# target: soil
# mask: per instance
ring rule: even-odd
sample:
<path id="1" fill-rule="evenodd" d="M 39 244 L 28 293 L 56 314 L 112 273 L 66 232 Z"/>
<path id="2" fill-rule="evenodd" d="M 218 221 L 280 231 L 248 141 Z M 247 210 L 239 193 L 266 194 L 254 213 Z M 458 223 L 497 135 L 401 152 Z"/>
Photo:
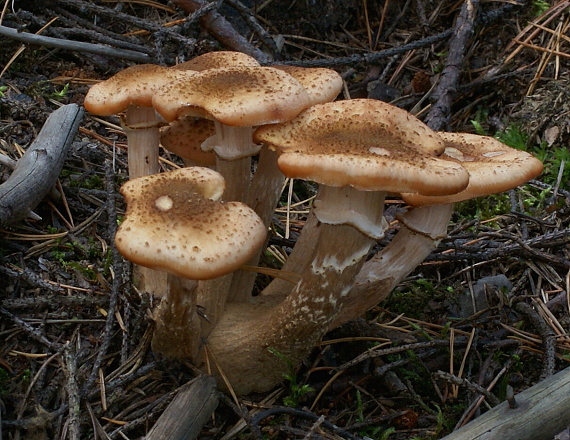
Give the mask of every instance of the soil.
<path id="1" fill-rule="evenodd" d="M 364 0 L 227 1 L 216 11 L 226 22 L 206 16 L 195 21 L 182 21 L 202 2 L 53 0 L 42 2 L 4 2 L 2 26 L 56 38 L 129 49 L 149 56 L 149 62 L 171 65 L 212 50 L 260 50 L 274 61 L 333 67 L 346 80 L 342 98 L 370 97 L 389 101 L 424 119 L 443 92 L 453 97 L 439 130 L 487 133 L 534 153 L 545 162 L 544 175 L 508 193 L 458 204 L 448 234 L 435 251 L 384 301 L 364 316 L 329 333 L 300 368 L 293 371 L 278 388 L 266 394 L 241 397 L 237 403 L 223 395 L 213 416 L 203 426 L 197 439 L 317 438 L 438 439 L 505 398 L 508 386 L 518 393 L 567 366 L 570 348 L 567 294 L 570 283 L 570 166 L 568 109 L 568 33 L 570 18 L 565 1 L 484 2 L 479 7 L 473 32 L 459 50 L 465 56 L 458 81 L 447 90 L 437 89 L 450 56 L 450 42 L 461 29 L 455 28 L 463 2 L 431 0 L 369 2 Z M 198 373 L 189 362 L 165 360 L 151 352 L 152 311 L 159 300 L 132 288 L 130 265 L 114 249 L 112 236 L 125 210 L 118 188 L 127 180 L 125 138 L 117 118 L 85 115 L 53 192 L 33 210 L 38 217 L 16 221 L 0 229 L 0 439 L 138 439 L 146 435 L 179 389 Z M 63 104 L 81 104 L 90 85 L 134 64 L 124 58 L 30 44 L 3 37 L 0 42 L 0 155 L 17 161 L 36 138 L 47 116 Z M 274 256 L 287 256 L 305 220 L 306 201 L 294 209 L 290 239 L 276 234 L 269 242 Z M 300 203 L 315 192 L 312 185 L 296 183 L 292 198 Z M 405 204 L 395 196 L 388 201 L 387 218 L 392 221 Z M 181 159 L 163 150 L 163 170 L 182 165 Z M 488 389 L 487 406 L 474 407 L 481 394 L 470 382 Z M 243 42 L 223 38 L 218 25 L 245 37 Z M 275 229 L 282 232 L 287 222 L 282 209 L 274 217 Z M 261 265 L 279 268 L 278 258 L 268 255 Z M 453 384 L 440 371 L 462 377 L 461 385 Z M 0 180 L 6 180 L 12 169 L 0 164 Z M 266 274 L 258 276 L 257 291 L 269 282 Z M 385 51 L 403 46 L 408 49 L 384 55 Z M 392 233 L 377 246 L 384 246 Z M 288 203 L 286 191 L 281 206 Z"/>

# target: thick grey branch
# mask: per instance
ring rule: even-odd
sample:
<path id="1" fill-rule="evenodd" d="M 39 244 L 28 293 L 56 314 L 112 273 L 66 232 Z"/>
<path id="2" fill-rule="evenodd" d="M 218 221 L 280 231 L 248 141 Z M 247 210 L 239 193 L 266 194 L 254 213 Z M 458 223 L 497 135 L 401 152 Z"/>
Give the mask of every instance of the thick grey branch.
<path id="1" fill-rule="evenodd" d="M 58 109 L 50 115 L 36 139 L 18 162 L 16 168 L 7 181 L 0 185 L 0 225 L 16 222 L 26 217 L 53 187 L 58 177 L 72 141 L 83 115 L 83 109 L 75 104 L 69 104 Z"/>
<path id="2" fill-rule="evenodd" d="M 30 44 L 34 44 L 47 47 L 51 47 L 78 52 L 85 52 L 137 62 L 143 63 L 151 61 L 151 58 L 146 54 L 124 49 L 119 49 L 103 45 L 62 39 L 44 36 L 26 32 L 20 32 L 14 29 L 4 26 L 0 26 L 0 36 L 6 37 L 15 40 Z"/>

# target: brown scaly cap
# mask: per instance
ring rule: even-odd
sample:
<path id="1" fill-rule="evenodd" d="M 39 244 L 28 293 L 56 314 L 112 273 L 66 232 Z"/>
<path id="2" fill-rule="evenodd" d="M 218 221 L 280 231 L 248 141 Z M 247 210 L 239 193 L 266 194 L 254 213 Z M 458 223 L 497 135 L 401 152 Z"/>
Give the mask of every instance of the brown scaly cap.
<path id="1" fill-rule="evenodd" d="M 436 197 L 426 197 L 416 194 L 404 194 L 403 199 L 412 206 L 426 206 L 438 204 L 448 204 L 501 192 L 511 189 L 539 175 L 543 169 L 543 163 L 529 153 L 511 148 L 491 137 L 465 133 L 448 133 L 440 132 L 440 137 L 445 141 L 445 150 L 441 158 L 453 163 L 459 163 L 470 173 L 469 185 L 462 191 L 452 195 Z"/>
<path id="2" fill-rule="evenodd" d="M 343 85 L 342 77 L 334 70 L 323 68 L 306 68 L 297 66 L 279 65 L 273 67 L 284 71 L 299 81 L 305 88 L 309 94 L 311 106 L 317 104 L 333 101 L 338 95 L 342 89 Z"/>
<path id="3" fill-rule="evenodd" d="M 189 80 L 179 80 L 171 82 L 159 90 L 153 98 L 153 107 L 169 122 L 182 116 L 189 115 L 214 119 L 225 125 L 246 127 L 281 122 L 292 118 L 309 105 L 309 97 L 304 87 L 295 79 L 283 71 L 269 67 L 227 67 L 229 68 L 211 69 L 199 72 Z"/>
<path id="4" fill-rule="evenodd" d="M 91 113 L 102 116 L 117 114 L 125 110 L 130 104 L 144 107 L 152 107 L 152 95 L 157 89 L 178 78 L 194 75 L 195 72 L 170 69 L 162 66 L 149 64 L 142 64 L 125 69 L 108 79 L 92 86 L 85 97 L 84 104 L 85 109 Z"/>
<path id="5" fill-rule="evenodd" d="M 217 51 L 203 54 L 183 63 L 178 64 L 172 67 L 172 69 L 186 70 L 201 71 L 214 68 L 223 68 L 231 66 L 242 66 L 259 67 L 260 65 L 255 58 L 241 52 L 229 51 Z"/>
<path id="6" fill-rule="evenodd" d="M 187 117 L 180 120 L 176 120 L 169 125 L 161 130 L 160 141 L 164 148 L 181 157 L 193 161 L 196 165 L 207 166 L 212 166 L 216 164 L 216 157 L 214 153 L 202 151 L 201 145 L 204 141 L 215 134 L 215 129 L 214 122 L 210 120 L 190 117 Z"/>
<path id="7" fill-rule="evenodd" d="M 417 192 L 430 195 L 455 193 L 465 188 L 468 182 L 468 174 L 461 165 L 433 157 L 443 152 L 444 144 L 438 135 L 416 118 L 403 110 L 380 101 L 365 99 L 356 99 L 316 105 L 308 109 L 292 120 L 282 124 L 260 127 L 254 134 L 254 142 L 267 144 L 279 153 L 278 166 L 287 177 L 312 180 L 325 185 L 342 187 L 349 185 L 362 190 L 393 192 Z"/>
<path id="8" fill-rule="evenodd" d="M 223 178 L 216 172 L 206 168 L 190 167 L 169 172 L 133 179 L 122 186 L 121 191 L 127 202 L 127 210 L 125 219 L 118 229 L 115 240 L 116 247 L 126 258 L 137 264 L 191 279 L 210 279 L 232 272 L 247 262 L 264 242 L 266 234 L 265 228 L 253 210 L 239 202 L 219 202 L 224 186 Z"/>

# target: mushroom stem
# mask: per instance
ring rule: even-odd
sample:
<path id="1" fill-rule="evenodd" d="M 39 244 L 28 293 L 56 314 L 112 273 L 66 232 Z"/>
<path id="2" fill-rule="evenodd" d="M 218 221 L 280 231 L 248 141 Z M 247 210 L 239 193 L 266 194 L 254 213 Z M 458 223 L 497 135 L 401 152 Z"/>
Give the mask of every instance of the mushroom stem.
<path id="1" fill-rule="evenodd" d="M 315 209 L 311 212 L 293 249 L 282 269 L 287 272 L 300 273 L 308 263 L 311 252 L 321 241 L 316 230 L 319 221 L 331 224 L 337 224 L 345 222 L 354 226 L 371 237 L 377 239 L 382 237 L 387 225 L 383 215 L 385 193 L 378 191 L 360 191 L 350 187 L 344 187 L 340 188 L 322 185 L 314 205 Z M 262 295 L 271 295 L 286 296 L 293 288 L 289 282 L 276 278 L 262 291 Z"/>
<path id="2" fill-rule="evenodd" d="M 213 150 L 216 154 L 216 164 L 217 170 L 224 178 L 226 182 L 226 189 L 223 196 L 223 200 L 245 202 L 248 196 L 251 177 L 251 156 L 255 155 L 259 150 L 259 146 L 254 145 L 252 141 L 252 127 L 239 127 L 229 126 L 214 120 L 216 129 L 216 134 L 205 141 L 202 145 L 202 149 L 205 151 Z"/>
<path id="3" fill-rule="evenodd" d="M 195 359 L 200 348 L 200 338 L 196 337 L 200 332 L 201 319 L 197 312 L 196 296 L 198 282 L 173 275 L 167 273 L 169 289 L 154 312 L 155 327 L 152 342 L 153 351 L 169 358 L 184 359 Z"/>
<path id="4" fill-rule="evenodd" d="M 253 177 L 247 204 L 256 212 L 267 229 L 268 229 L 281 194 L 283 185 L 286 177 L 281 173 L 277 165 L 277 153 L 267 148 L 261 148 L 257 169 Z M 228 300 L 238 302 L 246 302 L 251 300 L 251 296 L 256 276 L 255 272 L 240 270 L 235 273 L 230 290 L 230 296 Z M 264 248 L 261 248 L 257 253 L 247 264 L 250 266 L 257 266 Z"/>
<path id="5" fill-rule="evenodd" d="M 216 133 L 201 144 L 204 151 L 214 151 L 216 155 L 216 170 L 224 177 L 226 184 L 223 199 L 227 201 L 235 201 L 246 202 L 249 192 L 251 176 L 251 156 L 259 151 L 259 147 L 254 145 L 252 141 L 252 127 L 237 127 L 225 125 L 214 119 Z M 202 337 L 206 337 L 217 321 L 231 292 L 231 280 L 235 274 L 229 274 L 219 279 L 201 281 L 199 291 L 199 304 L 204 308 L 209 321 L 203 322 Z"/>
<path id="6" fill-rule="evenodd" d="M 227 307 L 219 322 L 210 335 L 207 342 L 221 370 L 237 394 L 266 391 L 280 382 L 284 373 L 288 373 L 289 363 L 296 365 L 306 357 L 317 341 L 321 339 L 329 325 L 338 312 L 343 296 L 348 293 L 355 277 L 362 266 L 374 240 L 350 226 L 320 224 L 318 228 L 320 243 L 302 274 L 301 280 L 289 295 L 278 305 L 273 304 L 277 297 L 261 297 L 252 305 L 230 303 Z M 343 245 L 339 245 L 339 238 L 343 240 Z M 276 356 L 269 349 L 280 354 Z"/>
<path id="7" fill-rule="evenodd" d="M 315 214 L 311 211 L 291 252 L 281 269 L 282 271 L 300 274 L 308 261 L 312 251 L 315 247 L 318 240 L 317 229 L 319 222 Z M 285 296 L 289 294 L 294 287 L 290 282 L 280 278 L 275 278 L 270 283 L 260 294 L 264 296 Z"/>
<path id="8" fill-rule="evenodd" d="M 392 240 L 385 248 L 364 264 L 355 280 L 354 285 L 348 294 L 343 298 L 341 311 L 329 325 L 329 331 L 361 315 L 386 298 L 388 294 L 434 250 L 446 233 L 453 209 L 453 204 L 435 206 L 412 209 L 399 217 L 401 225 L 400 229 Z"/>
<path id="9" fill-rule="evenodd" d="M 131 179 L 153 174 L 157 174 L 160 170 L 159 163 L 159 141 L 160 137 L 158 124 L 159 120 L 153 108 L 139 106 L 130 104 L 127 108 L 121 125 L 127 137 L 128 174 Z M 147 292 L 162 297 L 168 289 L 168 285 L 165 272 L 155 270 L 136 265 L 133 268 L 133 283 L 140 292 Z"/>
<path id="10" fill-rule="evenodd" d="M 160 138 L 158 125 L 159 120 L 153 108 L 133 105 L 129 105 L 126 111 L 122 126 L 127 137 L 129 179 L 158 173 L 160 170 L 158 159 L 159 155 L 159 142 Z"/>
<path id="11" fill-rule="evenodd" d="M 228 295 L 231 291 L 230 287 L 236 273 L 242 272 L 238 271 L 212 279 L 199 281 L 197 291 L 197 305 L 200 309 L 204 317 L 201 323 L 200 330 L 200 338 L 206 338 L 218 322 L 226 304 L 229 300 Z"/>
<path id="12" fill-rule="evenodd" d="M 315 228 L 316 243 L 309 253 L 301 273 L 301 279 L 278 306 L 279 296 L 263 296 L 255 300 L 250 313 L 243 313 L 243 305 L 229 304 L 208 339 L 208 343 L 221 369 L 236 392 L 242 394 L 254 391 L 265 391 L 276 385 L 287 371 L 288 363 L 283 362 L 283 356 L 295 366 L 306 357 L 316 342 L 322 338 L 331 322 L 341 310 L 341 306 L 378 235 L 383 234 L 385 222 L 382 216 L 384 196 L 383 192 L 361 191 L 351 188 L 331 188 L 322 186 L 315 204 L 315 215 L 321 218 Z M 336 219 L 328 219 L 328 212 L 339 212 L 343 218 L 343 224 L 337 224 Z M 358 211 L 360 216 L 350 217 L 349 212 Z M 254 376 L 247 373 L 253 370 L 260 372 Z M 271 353 L 268 348 L 279 352 L 280 356 Z"/>
<path id="13" fill-rule="evenodd" d="M 349 186 L 341 187 L 337 187 L 321 185 L 318 196 L 314 203 L 314 211 L 316 216 L 320 222 L 328 224 L 346 224 L 354 227 L 366 235 L 374 239 L 379 239 L 384 236 L 384 232 L 388 226 L 383 216 L 383 209 L 385 197 L 385 193 L 381 191 L 361 191 Z"/>

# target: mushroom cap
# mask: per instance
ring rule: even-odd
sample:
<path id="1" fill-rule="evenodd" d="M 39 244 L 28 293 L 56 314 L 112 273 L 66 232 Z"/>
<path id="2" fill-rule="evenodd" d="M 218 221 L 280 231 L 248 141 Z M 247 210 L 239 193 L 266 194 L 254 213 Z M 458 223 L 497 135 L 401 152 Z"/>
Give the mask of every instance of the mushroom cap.
<path id="1" fill-rule="evenodd" d="M 380 101 L 367 99 L 356 99 L 315 105 L 288 122 L 259 128 L 254 133 L 254 142 L 265 144 L 279 152 L 278 165 L 282 172 L 288 177 L 312 180 L 325 185 L 342 187 L 348 185 L 361 190 L 393 192 L 417 192 L 430 195 L 455 193 L 462 190 L 468 183 L 468 172 L 460 165 L 434 157 L 444 151 L 444 143 L 436 133 L 408 112 Z"/>
<path id="2" fill-rule="evenodd" d="M 296 78 L 305 88 L 309 95 L 311 106 L 317 104 L 333 101 L 338 95 L 342 89 L 343 85 L 343 79 L 337 72 L 331 69 L 323 68 L 307 68 L 298 66 L 280 65 L 274 65 L 273 67 L 281 70 Z"/>
<path id="3" fill-rule="evenodd" d="M 215 134 L 215 126 L 213 121 L 206 119 L 186 117 L 179 120 L 174 121 L 168 126 L 161 129 L 160 137 L 160 141 L 163 147 L 175 154 L 183 158 L 188 159 L 201 166 L 211 166 L 216 164 L 216 155 L 212 152 L 207 152 L 202 150 L 201 146 L 204 141 Z"/>
<path id="4" fill-rule="evenodd" d="M 233 51 L 216 51 L 203 54 L 185 62 L 173 66 L 172 69 L 186 70 L 201 71 L 214 68 L 224 68 L 230 66 L 246 66 L 255 67 L 261 66 L 256 59 L 244 53 Z"/>
<path id="5" fill-rule="evenodd" d="M 491 137 L 465 133 L 450 133 L 440 132 L 440 137 L 445 141 L 445 152 L 439 157 L 452 163 L 460 163 L 469 173 L 470 177 L 468 186 L 459 193 L 445 196 L 425 197 L 418 194 L 403 194 L 402 196 L 405 202 L 413 206 L 426 206 L 438 204 L 448 204 L 501 192 L 511 189 L 539 175 L 543 169 L 543 165 L 541 161 L 530 154 L 507 146 L 496 139 Z"/>
<path id="6" fill-rule="evenodd" d="M 232 272 L 247 262 L 264 242 L 267 231 L 261 221 L 252 209 L 242 203 L 217 201 L 221 196 L 225 185 L 221 174 L 206 168 L 190 167 L 168 172 L 146 176 L 131 180 L 123 185 L 121 191 L 127 202 L 126 215 L 116 234 L 115 243 L 120 253 L 134 263 L 154 269 L 161 270 L 190 279 L 210 279 Z"/>
<path id="7" fill-rule="evenodd" d="M 153 97 L 153 107 L 168 121 L 172 121 L 180 117 L 189 115 L 217 120 L 226 125 L 243 127 L 281 122 L 292 118 L 309 105 L 310 101 L 306 90 L 299 82 L 283 71 L 269 67 L 243 67 L 214 68 L 197 73 L 188 80 L 176 80 L 161 88 Z"/>
<path id="8" fill-rule="evenodd" d="M 102 116 L 117 114 L 127 109 L 130 104 L 144 107 L 152 107 L 152 97 L 157 89 L 178 78 L 191 76 L 197 73 L 192 71 L 174 70 L 159 65 L 147 64 L 141 64 L 124 69 L 108 79 L 92 86 L 85 97 L 84 104 L 85 109 L 91 113 Z"/>

